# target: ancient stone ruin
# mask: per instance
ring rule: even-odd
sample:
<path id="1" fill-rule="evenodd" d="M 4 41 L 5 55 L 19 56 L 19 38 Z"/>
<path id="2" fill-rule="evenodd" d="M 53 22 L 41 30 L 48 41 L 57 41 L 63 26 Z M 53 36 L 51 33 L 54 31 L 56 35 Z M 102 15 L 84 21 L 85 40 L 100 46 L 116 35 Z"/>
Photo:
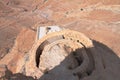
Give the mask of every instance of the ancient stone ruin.
<path id="1" fill-rule="evenodd" d="M 37 33 L 35 41 L 33 45 L 28 52 L 23 52 L 26 54 L 24 54 L 17 49 L 16 49 L 18 45 L 17 42 L 15 44 L 11 53 L 1 60 L 0 65 L 0 79 L 7 80 L 99 80 L 99 76 L 101 79 L 106 80 L 106 78 L 110 80 L 114 80 L 114 77 L 108 75 L 112 75 L 118 72 L 119 74 L 119 69 L 120 65 L 118 65 L 119 63 L 119 58 L 114 55 L 112 51 L 111 51 L 106 47 L 105 46 L 90 39 L 83 34 L 79 32 L 73 30 L 57 27 L 59 26 L 48 26 L 44 27 L 38 27 L 37 29 Z M 119 77 L 116 77 L 116 80 L 119 80 Z"/>
<path id="2" fill-rule="evenodd" d="M 48 77 L 51 80 L 57 79 L 58 80 L 78 80 L 87 76 L 91 75 L 94 69 L 97 68 L 101 69 L 102 68 L 101 66 L 103 65 L 98 65 L 95 63 L 100 63 L 94 59 L 98 58 L 97 57 L 92 41 L 83 34 L 79 32 L 67 29 L 62 29 L 56 26 L 50 26 L 46 27 L 40 27 L 38 28 L 37 37 L 36 43 L 33 46 L 33 47 L 29 53 L 29 59 L 30 59 L 26 64 L 25 69 L 26 67 L 26 75 L 30 75 L 35 76 L 38 78 L 42 77 L 41 78 L 41 80 L 46 80 Z"/>

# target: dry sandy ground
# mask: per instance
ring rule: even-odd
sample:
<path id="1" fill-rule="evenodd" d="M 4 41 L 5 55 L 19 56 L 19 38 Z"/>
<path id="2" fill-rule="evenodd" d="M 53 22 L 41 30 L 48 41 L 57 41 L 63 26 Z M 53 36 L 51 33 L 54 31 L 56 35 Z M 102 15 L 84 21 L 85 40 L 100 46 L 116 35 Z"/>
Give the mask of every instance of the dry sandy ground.
<path id="1" fill-rule="evenodd" d="M 18 44 L 16 45 L 19 45 L 17 49 L 24 54 L 29 51 L 34 41 L 36 32 L 36 28 L 39 24 L 39 26 L 52 25 L 58 25 L 62 27 L 68 28 L 82 32 L 90 38 L 99 42 L 105 45 L 118 56 L 120 57 L 120 0 L 72 0 L 0 0 L 0 59 L 4 59 L 3 58 L 7 53 L 11 52 L 12 47 L 15 46 L 16 41 Z M 102 45 L 97 48 L 104 49 Z M 18 56 L 21 57 L 22 55 Z M 22 46 L 23 48 L 20 47 Z"/>

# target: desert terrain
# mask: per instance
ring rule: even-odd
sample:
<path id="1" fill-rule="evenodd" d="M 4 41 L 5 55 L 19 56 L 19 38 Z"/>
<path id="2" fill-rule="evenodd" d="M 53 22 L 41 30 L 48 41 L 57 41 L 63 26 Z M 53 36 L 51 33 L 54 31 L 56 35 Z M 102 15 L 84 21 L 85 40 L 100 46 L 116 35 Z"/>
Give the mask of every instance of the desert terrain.
<path id="1" fill-rule="evenodd" d="M 120 0 L 0 0 L 0 71 L 0 75 L 4 73 L 5 69 L 3 67 L 7 66 L 9 70 L 8 74 L 6 74 L 5 79 L 0 79 L 3 80 L 37 80 L 31 76 L 28 77 L 24 74 L 19 73 L 19 69 L 17 73 L 17 71 L 16 66 L 20 66 L 16 63 L 20 63 L 23 64 L 24 62 L 23 58 L 30 50 L 35 42 L 37 29 L 38 26 L 45 26 L 58 25 L 58 26 L 78 31 L 84 34 L 93 41 L 94 46 L 98 52 L 99 52 L 102 57 L 104 65 L 106 65 L 106 69 L 102 71 L 95 75 L 90 76 L 86 78 L 80 79 L 81 80 L 120 80 L 120 28 Z M 48 78 L 44 78 L 46 79 L 39 79 L 42 80 L 52 80 Z M 17 78 L 15 79 L 10 79 L 12 76 Z M 64 80 L 66 79 L 60 79 Z M 58 80 L 61 78 L 57 79 Z"/>

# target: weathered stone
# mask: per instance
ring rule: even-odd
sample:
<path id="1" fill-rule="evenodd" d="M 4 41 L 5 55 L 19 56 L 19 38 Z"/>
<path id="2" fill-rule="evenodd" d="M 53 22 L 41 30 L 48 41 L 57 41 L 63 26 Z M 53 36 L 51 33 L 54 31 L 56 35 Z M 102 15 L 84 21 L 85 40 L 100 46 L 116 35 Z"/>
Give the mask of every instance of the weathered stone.
<path id="1" fill-rule="evenodd" d="M 114 1 L 108 0 L 82 0 L 84 1 L 76 0 L 59 0 L 61 1 L 41 0 L 1 0 L 0 3 L 0 60 L 0 65 L 4 65 L 3 64 L 7 65 L 8 69 L 7 73 L 6 80 L 11 80 L 9 79 L 16 80 L 25 80 L 29 79 L 30 80 L 34 78 L 29 77 L 25 76 L 30 72 L 34 72 L 29 75 L 35 78 L 37 78 L 34 76 L 41 77 L 40 79 L 46 79 L 46 80 L 50 79 L 54 80 L 55 79 L 59 80 L 63 79 L 68 80 L 72 79 L 71 77 L 77 75 L 76 72 L 80 70 L 79 77 L 84 80 L 100 80 L 98 79 L 107 80 L 119 80 L 120 64 L 119 66 L 120 61 L 119 56 L 120 58 L 120 26 L 119 22 L 120 20 L 120 16 L 119 12 L 120 6 L 119 7 L 120 0 L 112 0 Z M 42 66 L 40 64 L 44 63 L 44 60 L 41 60 L 42 62 L 38 64 L 40 65 L 32 64 L 27 65 L 31 68 L 26 69 L 27 63 L 31 59 L 29 54 L 31 47 L 34 47 L 35 33 L 37 29 L 38 26 L 46 26 L 50 25 L 59 25 L 63 27 L 69 28 L 72 30 L 81 31 L 79 32 L 83 33 L 93 40 L 94 45 L 92 49 L 91 47 L 86 49 L 86 53 L 90 53 L 92 51 L 89 50 L 95 51 L 92 58 L 91 55 L 87 54 L 89 56 L 83 55 L 82 54 L 78 56 L 73 52 L 73 53 L 76 57 L 80 63 L 81 67 L 75 69 L 68 74 L 63 75 L 59 76 L 57 76 L 67 70 L 63 70 L 59 69 L 62 67 L 57 68 L 57 66 L 53 68 L 52 66 L 49 71 L 49 69 L 44 69 L 45 74 L 42 73 L 38 67 Z M 80 42 L 80 41 L 74 38 L 78 37 L 70 34 L 66 34 L 65 38 L 71 40 L 71 36 L 73 41 L 75 41 Z M 53 40 L 51 39 L 50 39 L 44 43 L 47 44 L 42 46 L 48 48 L 51 47 L 49 43 L 54 42 L 54 40 L 59 40 L 59 38 Z M 82 66 L 83 60 L 88 62 L 88 58 L 90 61 L 89 67 L 91 68 L 87 68 L 88 65 L 84 65 L 84 69 Z M 54 66 L 59 63 L 64 61 L 64 57 L 55 62 Z M 67 46 L 66 50 L 63 50 L 68 52 L 75 51 Z M 59 72 L 55 77 L 55 74 L 51 75 L 54 71 L 58 71 L 56 69 L 60 70 Z M 40 56 L 43 58 L 49 56 L 43 56 L 45 55 L 50 55 L 51 54 L 47 53 L 43 55 Z M 0 69 L 2 71 L 4 76 L 5 67 Z M 67 45 L 65 44 L 60 43 L 60 50 L 63 46 L 61 45 Z M 49 59 L 48 63 L 53 62 L 52 59 Z M 32 30 L 21 30 L 24 28 L 30 29 Z M 71 69 L 75 66 L 70 66 L 67 68 Z M 51 49 L 55 49 L 56 44 Z M 54 50 L 51 50 L 52 53 L 55 53 Z M 48 65 L 44 65 L 45 67 L 49 67 Z M 50 74 L 46 76 L 47 72 L 48 73 Z M 98 41 L 100 42 L 95 42 L 94 40 Z M 78 47 L 76 46 L 72 45 L 76 48 Z M 56 50 L 56 53 L 60 51 Z M 60 54 L 56 54 L 58 56 L 60 56 Z M 90 64 L 94 64 L 96 64 L 92 66 Z M 37 61 L 39 62 L 39 58 L 37 58 L 38 60 Z M 93 63 L 91 63 L 93 58 Z M 36 57 L 34 56 L 33 60 Z M 84 51 L 83 49 L 83 53 L 85 53 Z M 53 59 L 55 59 L 55 55 L 54 57 Z M 84 60 L 83 58 L 86 56 Z M 70 77 L 66 77 L 68 76 L 72 76 Z M 36 49 L 38 48 L 37 46 Z M 34 62 L 35 63 L 36 59 Z M 62 65 L 57 65 L 60 66 Z"/>

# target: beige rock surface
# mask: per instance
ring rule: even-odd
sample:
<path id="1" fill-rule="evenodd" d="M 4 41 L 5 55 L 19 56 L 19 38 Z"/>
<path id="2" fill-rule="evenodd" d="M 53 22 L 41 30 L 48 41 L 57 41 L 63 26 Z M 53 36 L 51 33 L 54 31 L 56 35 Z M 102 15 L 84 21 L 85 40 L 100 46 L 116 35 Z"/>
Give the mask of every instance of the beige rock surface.
<path id="1" fill-rule="evenodd" d="M 25 76 L 24 67 L 23 67 L 21 71 L 20 69 L 28 59 L 28 55 L 26 55 L 32 47 L 34 43 L 36 32 L 36 28 L 39 24 L 39 26 L 50 25 L 59 25 L 66 28 L 70 28 L 70 29 L 79 31 L 83 33 L 87 36 L 92 39 L 95 46 L 95 47 L 102 57 L 102 62 L 106 67 L 103 71 L 95 73 L 89 77 L 82 79 L 85 80 L 120 80 L 119 76 L 120 58 L 119 60 L 120 54 L 120 24 L 120 0 L 112 0 L 114 1 L 108 0 L 57 0 L 1 0 L 0 3 L 0 65 L 5 64 L 9 67 L 7 68 L 11 71 L 6 71 L 7 74 L 8 72 L 11 77 L 12 75 L 11 79 L 15 80 L 14 77 L 16 77 L 16 80 L 20 80 L 33 79 L 33 78 L 29 76 Z M 8 70 L 3 67 L 0 70 L 1 71 Z M 10 80 L 10 76 L 7 76 L 7 79 Z M 19 63 L 22 65 L 18 66 L 18 64 Z M 23 74 L 18 74 L 18 72 L 22 73 Z M 95 42 L 98 41 L 100 42 Z M 40 74 L 42 73 L 37 73 Z"/>

